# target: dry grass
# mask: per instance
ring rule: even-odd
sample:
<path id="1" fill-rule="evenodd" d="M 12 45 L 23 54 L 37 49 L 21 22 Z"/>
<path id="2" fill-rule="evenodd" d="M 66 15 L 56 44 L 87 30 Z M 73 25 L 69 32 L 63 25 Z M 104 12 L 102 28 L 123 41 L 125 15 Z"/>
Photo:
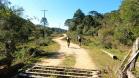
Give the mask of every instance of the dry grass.
<path id="1" fill-rule="evenodd" d="M 97 65 L 99 69 L 102 70 L 103 74 L 103 78 L 115 78 L 114 75 L 113 69 L 114 70 L 116 70 L 117 66 L 118 63 L 119 65 L 118 61 L 111 59 L 109 56 L 102 52 L 97 48 L 93 47 L 94 48 L 84 47 L 87 48 L 88 51 L 90 56 L 92 57 L 92 59 L 96 65 L 96 67 Z"/>
<path id="2" fill-rule="evenodd" d="M 89 39 L 90 43 L 86 46 L 83 47 L 86 48 L 88 50 L 89 54 L 92 58 L 92 59 L 96 65 L 96 67 L 97 65 L 99 69 L 102 70 L 103 74 L 103 78 L 116 78 L 115 75 L 115 73 L 120 65 L 120 64 L 123 59 L 125 55 L 126 57 L 126 52 L 120 52 L 119 50 L 115 49 L 105 49 L 105 50 L 117 56 L 119 60 L 114 60 L 109 56 L 100 50 L 100 49 L 104 49 L 100 44 L 102 44 L 97 40 L 94 39 L 96 38 L 90 38 L 89 36 Z"/>

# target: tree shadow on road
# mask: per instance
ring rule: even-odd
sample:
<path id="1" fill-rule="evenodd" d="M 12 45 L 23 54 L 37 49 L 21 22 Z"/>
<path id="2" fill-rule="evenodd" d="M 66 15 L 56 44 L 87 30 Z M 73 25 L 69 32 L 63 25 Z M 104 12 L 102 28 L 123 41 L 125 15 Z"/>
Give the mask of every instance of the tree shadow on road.
<path id="1" fill-rule="evenodd" d="M 63 57 L 64 54 L 63 53 L 55 52 L 44 52 L 46 53 L 41 53 L 39 57 L 45 57 L 49 59 L 54 59 Z"/>

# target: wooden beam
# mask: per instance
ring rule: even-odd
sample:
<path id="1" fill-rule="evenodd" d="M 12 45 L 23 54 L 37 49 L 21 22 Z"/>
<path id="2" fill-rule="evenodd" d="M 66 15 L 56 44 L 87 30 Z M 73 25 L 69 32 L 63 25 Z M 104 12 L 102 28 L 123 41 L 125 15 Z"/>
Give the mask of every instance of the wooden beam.
<path id="1" fill-rule="evenodd" d="M 139 51 L 137 51 L 134 55 L 134 56 L 129 59 L 129 61 L 125 67 L 122 71 L 124 72 L 128 70 L 127 69 L 131 66 L 130 65 L 135 58 L 139 55 Z"/>

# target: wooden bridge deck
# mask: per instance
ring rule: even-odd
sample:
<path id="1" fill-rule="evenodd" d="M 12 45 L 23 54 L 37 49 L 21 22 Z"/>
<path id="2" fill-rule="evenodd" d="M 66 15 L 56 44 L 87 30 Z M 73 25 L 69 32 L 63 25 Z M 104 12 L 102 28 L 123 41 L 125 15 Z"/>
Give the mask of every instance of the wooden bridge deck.
<path id="1" fill-rule="evenodd" d="M 83 69 L 68 67 L 53 66 L 33 66 L 33 67 L 23 72 L 19 73 L 19 77 L 22 78 L 54 78 L 52 77 L 57 78 L 100 78 L 101 76 L 101 72 L 98 70 Z"/>

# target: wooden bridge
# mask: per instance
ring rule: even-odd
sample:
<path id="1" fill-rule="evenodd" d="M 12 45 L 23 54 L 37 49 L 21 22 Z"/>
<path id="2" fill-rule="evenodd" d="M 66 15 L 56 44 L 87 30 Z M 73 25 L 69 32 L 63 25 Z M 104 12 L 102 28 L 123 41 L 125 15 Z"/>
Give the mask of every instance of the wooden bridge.
<path id="1" fill-rule="evenodd" d="M 21 78 L 101 78 L 101 72 L 98 70 L 83 69 L 68 67 L 53 66 L 42 66 L 36 65 L 38 66 L 33 66 L 33 67 L 25 71 L 18 74 L 18 77 Z"/>

